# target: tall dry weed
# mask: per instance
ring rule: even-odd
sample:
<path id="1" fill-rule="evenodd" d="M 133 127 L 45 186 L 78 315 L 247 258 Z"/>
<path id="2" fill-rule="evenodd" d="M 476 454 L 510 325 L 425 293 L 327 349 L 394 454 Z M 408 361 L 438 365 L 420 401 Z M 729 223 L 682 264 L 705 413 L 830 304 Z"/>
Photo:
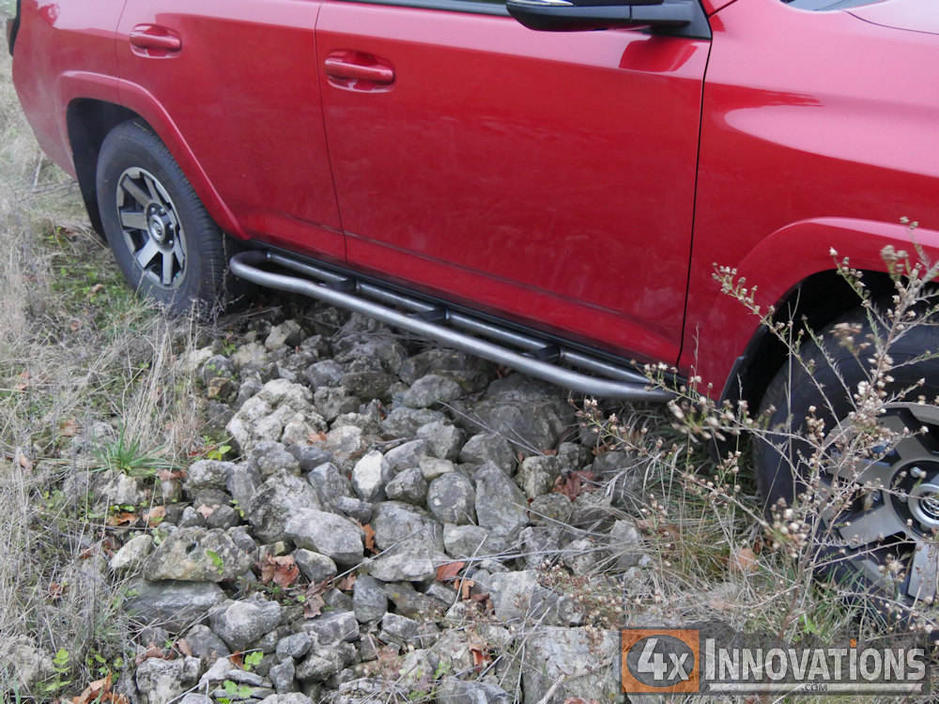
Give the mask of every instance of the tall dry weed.
<path id="1" fill-rule="evenodd" d="M 87 222 L 75 182 L 44 158 L 20 110 L 10 79 L 10 61 L 5 51 L 0 59 L 0 557 L 0 692 L 52 697 L 94 677 L 98 657 L 112 664 L 127 654 L 129 627 L 120 609 L 121 586 L 107 568 L 107 526 L 105 517 L 89 512 L 75 488 L 88 485 L 95 447 L 122 433 L 170 465 L 180 463 L 199 438 L 199 422 L 191 391 L 192 375 L 183 362 L 199 332 L 192 322 L 168 320 L 125 289 L 109 254 Z M 30 673 L 31 688 L 24 688 L 22 675 Z"/>

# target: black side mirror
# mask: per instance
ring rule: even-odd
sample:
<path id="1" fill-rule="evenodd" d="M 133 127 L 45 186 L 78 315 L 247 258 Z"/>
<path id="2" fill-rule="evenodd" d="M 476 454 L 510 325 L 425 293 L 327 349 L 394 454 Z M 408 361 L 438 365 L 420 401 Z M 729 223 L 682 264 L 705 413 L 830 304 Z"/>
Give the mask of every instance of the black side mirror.
<path id="1" fill-rule="evenodd" d="M 591 0 L 507 0 L 506 5 L 509 13 L 522 24 L 531 29 L 549 31 L 579 31 L 623 27 L 647 26 L 654 27 L 677 27 L 690 23 L 694 18 L 693 0 Z"/>

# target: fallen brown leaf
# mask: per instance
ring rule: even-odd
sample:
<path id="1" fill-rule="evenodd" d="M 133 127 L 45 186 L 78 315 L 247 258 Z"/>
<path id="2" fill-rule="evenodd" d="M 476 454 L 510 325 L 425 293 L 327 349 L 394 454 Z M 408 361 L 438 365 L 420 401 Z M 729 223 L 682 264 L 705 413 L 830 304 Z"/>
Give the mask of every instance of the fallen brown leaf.
<path id="1" fill-rule="evenodd" d="M 463 561 L 456 561 L 439 565 L 436 570 L 436 580 L 442 582 L 454 581 L 457 577 L 459 572 L 464 568 L 466 563 Z"/>
<path id="2" fill-rule="evenodd" d="M 139 518 L 137 514 L 132 512 L 119 512 L 109 515 L 106 521 L 107 525 L 113 526 L 130 525 L 136 522 Z"/>
<path id="3" fill-rule="evenodd" d="M 186 475 L 183 470 L 170 470 L 164 469 L 157 472 L 157 477 L 162 481 L 166 481 L 178 479 L 185 479 Z"/>
<path id="4" fill-rule="evenodd" d="M 144 517 L 148 525 L 152 527 L 156 526 L 164 520 L 166 516 L 166 506 L 155 506 L 147 511 L 144 515 Z"/>
<path id="5" fill-rule="evenodd" d="M 100 548 L 104 552 L 106 556 L 110 557 L 122 547 L 123 543 L 112 533 L 107 533 L 103 538 L 100 544 Z M 86 558 L 80 555 L 81 559 L 86 559 Z"/>
<path id="6" fill-rule="evenodd" d="M 293 555 L 275 556 L 267 555 L 261 565 L 261 577 L 262 583 L 268 583 L 273 582 L 279 586 L 286 588 L 296 582 L 299 577 L 300 572 Z"/>
<path id="7" fill-rule="evenodd" d="M 308 591 L 308 595 L 304 607 L 304 617 L 310 619 L 320 615 L 325 604 L 323 597 L 318 592 L 310 595 Z"/>
<path id="8" fill-rule="evenodd" d="M 81 694 L 71 699 L 72 704 L 91 704 L 93 701 L 97 704 L 111 700 L 112 674 L 109 672 L 106 677 L 92 682 L 85 689 Z"/>
<path id="9" fill-rule="evenodd" d="M 357 576 L 355 573 L 351 573 L 338 580 L 335 584 L 335 588 L 341 591 L 349 591 L 353 589 Z"/>
<path id="10" fill-rule="evenodd" d="M 585 486 L 584 482 L 589 481 L 594 479 L 594 474 L 586 470 L 578 470 L 557 478 L 553 490 L 566 496 L 573 502 L 582 492 L 590 489 L 590 487 Z"/>
<path id="11" fill-rule="evenodd" d="M 473 647 L 469 648 L 473 659 L 473 665 L 476 672 L 480 672 L 484 666 L 491 662 L 491 657 L 487 649 L 484 649 Z"/>
<path id="12" fill-rule="evenodd" d="M 154 658 L 161 659 L 173 659 L 165 653 L 163 649 L 154 644 L 150 644 L 144 653 L 137 655 L 135 661 L 137 665 L 148 659 Z"/>
<path id="13" fill-rule="evenodd" d="M 364 542 L 366 551 L 372 554 L 376 553 L 377 551 L 375 544 L 375 532 L 369 522 L 361 526 L 364 534 Z"/>
<path id="14" fill-rule="evenodd" d="M 461 583 L 461 596 L 462 600 L 469 600 L 471 597 L 471 589 L 475 584 L 474 580 L 468 579 L 464 579 Z"/>

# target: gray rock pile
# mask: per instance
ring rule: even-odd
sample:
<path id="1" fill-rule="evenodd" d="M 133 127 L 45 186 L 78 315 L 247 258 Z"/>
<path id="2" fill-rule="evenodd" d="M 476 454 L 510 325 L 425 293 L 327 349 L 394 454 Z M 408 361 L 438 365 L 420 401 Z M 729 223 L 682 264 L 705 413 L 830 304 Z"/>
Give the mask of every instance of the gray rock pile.
<path id="1" fill-rule="evenodd" d="M 453 350 L 415 349 L 387 329 L 357 315 L 344 319 L 321 307 L 313 319 L 290 320 L 249 333 L 242 345 L 227 355 L 206 349 L 198 374 L 205 390 L 207 413 L 233 440 L 235 461 L 199 460 L 188 467 L 162 522 L 143 533 L 129 533 L 109 562 L 114 575 L 134 575 L 125 606 L 143 628 L 141 638 L 154 633 L 181 644 L 173 658 L 144 658 L 128 687 L 143 704 L 165 704 L 182 695 L 184 704 L 222 701 L 303 704 L 313 701 L 347 702 L 417 691 L 433 693 L 437 702 L 540 702 L 559 676 L 566 679 L 549 701 L 561 703 L 568 695 L 608 702 L 616 691 L 616 643 L 613 633 L 588 627 L 589 616 L 575 598 L 540 578 L 542 563 L 565 566 L 575 573 L 636 569 L 646 560 L 636 526 L 623 516 L 616 520 L 604 491 L 564 492 L 570 476 L 595 477 L 627 465 L 628 458 L 597 458 L 573 441 L 577 428 L 564 392 L 518 375 L 497 378 L 491 365 Z M 112 477 L 106 490 L 126 503 L 143 502 L 149 489 Z"/>

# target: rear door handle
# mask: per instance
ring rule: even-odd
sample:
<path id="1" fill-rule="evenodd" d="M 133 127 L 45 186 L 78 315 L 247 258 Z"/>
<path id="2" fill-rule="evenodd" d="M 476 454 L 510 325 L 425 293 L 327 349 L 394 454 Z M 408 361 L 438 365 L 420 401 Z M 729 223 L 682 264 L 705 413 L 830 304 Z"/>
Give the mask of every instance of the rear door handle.
<path id="1" fill-rule="evenodd" d="M 351 50 L 341 50 L 330 53 L 324 61 L 324 68 L 330 84 L 336 87 L 349 90 L 364 91 L 379 91 L 388 90 L 395 79 L 395 72 L 389 62 L 369 54 Z"/>
<path id="2" fill-rule="evenodd" d="M 135 53 L 150 57 L 160 57 L 180 51 L 182 47 L 181 38 L 174 31 L 160 25 L 144 24 L 139 24 L 132 29 L 129 35 L 129 41 Z"/>
<path id="3" fill-rule="evenodd" d="M 389 67 L 378 65 L 361 65 L 348 62 L 338 58 L 331 57 L 326 59 L 325 64 L 327 74 L 334 78 L 347 79 L 359 79 L 371 81 L 375 83 L 388 84 L 394 81 L 394 71 Z"/>

